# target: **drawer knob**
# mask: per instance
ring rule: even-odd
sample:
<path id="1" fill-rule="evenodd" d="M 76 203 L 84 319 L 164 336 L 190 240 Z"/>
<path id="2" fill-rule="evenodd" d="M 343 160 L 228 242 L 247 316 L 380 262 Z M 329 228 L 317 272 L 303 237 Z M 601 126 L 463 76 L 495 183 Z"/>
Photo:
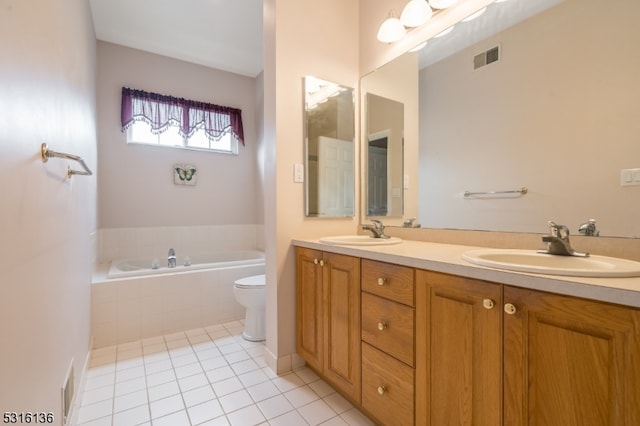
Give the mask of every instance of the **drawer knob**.
<path id="1" fill-rule="evenodd" d="M 491 299 L 484 299 L 483 302 L 484 309 L 485 308 L 489 310 L 493 308 L 494 306 L 494 301 Z"/>
<path id="2" fill-rule="evenodd" d="M 385 394 L 386 393 L 386 389 L 385 386 L 379 386 L 377 390 L 378 394 L 381 396 Z"/>
<path id="3" fill-rule="evenodd" d="M 511 315 L 515 314 L 517 310 L 515 306 L 516 305 L 514 305 L 510 303 L 506 303 L 504 306 L 504 310 L 507 314 Z"/>
<path id="4" fill-rule="evenodd" d="M 385 322 L 379 322 L 377 326 L 378 328 L 378 330 L 382 331 L 386 329 L 387 327 L 387 323 Z"/>
<path id="5" fill-rule="evenodd" d="M 377 280 L 377 284 L 380 286 L 382 286 L 386 284 L 387 283 L 387 279 L 383 277 L 379 277 Z"/>

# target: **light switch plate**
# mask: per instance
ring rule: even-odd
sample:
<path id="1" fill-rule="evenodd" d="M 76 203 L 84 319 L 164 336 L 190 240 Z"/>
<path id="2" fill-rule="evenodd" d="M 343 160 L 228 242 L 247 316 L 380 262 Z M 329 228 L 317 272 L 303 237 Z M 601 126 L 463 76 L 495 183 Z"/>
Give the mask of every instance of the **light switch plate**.
<path id="1" fill-rule="evenodd" d="M 640 168 L 636 168 L 634 169 L 622 169 L 620 173 L 620 181 L 621 186 L 640 186 Z"/>
<path id="2" fill-rule="evenodd" d="M 294 165 L 294 182 L 300 183 L 304 182 L 304 165 L 302 164 L 297 163 L 295 164 Z"/>

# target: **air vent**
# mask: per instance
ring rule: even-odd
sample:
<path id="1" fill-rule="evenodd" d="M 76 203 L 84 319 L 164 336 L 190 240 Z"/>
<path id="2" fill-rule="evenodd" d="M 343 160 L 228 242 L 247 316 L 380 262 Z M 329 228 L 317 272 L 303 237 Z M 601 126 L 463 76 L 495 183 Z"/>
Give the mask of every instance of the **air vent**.
<path id="1" fill-rule="evenodd" d="M 485 66 L 492 63 L 499 61 L 500 57 L 500 46 L 498 45 L 481 53 L 474 56 L 474 70 Z"/>
<path id="2" fill-rule="evenodd" d="M 62 396 L 62 424 L 67 426 L 68 422 L 68 418 L 71 413 L 72 405 L 75 391 L 74 386 L 74 375 L 73 358 L 67 373 L 66 378 L 61 392 Z"/>

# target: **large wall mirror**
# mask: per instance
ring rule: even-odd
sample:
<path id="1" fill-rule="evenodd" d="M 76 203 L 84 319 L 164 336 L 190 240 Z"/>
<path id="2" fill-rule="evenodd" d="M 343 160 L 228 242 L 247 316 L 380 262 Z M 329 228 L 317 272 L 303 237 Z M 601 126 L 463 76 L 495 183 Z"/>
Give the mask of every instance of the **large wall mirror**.
<path id="1" fill-rule="evenodd" d="M 307 75 L 304 79 L 304 90 L 305 165 L 305 199 L 305 214 L 310 217 L 352 217 L 355 213 L 355 114 L 353 89 L 335 83 Z"/>
<path id="2" fill-rule="evenodd" d="M 579 225 L 589 219 L 596 219 L 601 236 L 640 237 L 640 186 L 621 185 L 621 170 L 640 168 L 640 56 L 636 53 L 640 40 L 640 29 L 635 21 L 640 14 L 640 3 L 636 0 L 614 0 L 604 3 L 599 0 L 510 0 L 506 2 L 491 4 L 483 16 L 474 21 L 459 23 L 450 35 L 430 40 L 423 51 L 404 55 L 381 68 L 406 66 L 405 75 L 415 74 L 418 97 L 416 129 L 405 128 L 405 133 L 418 132 L 418 141 L 405 140 L 405 150 L 416 149 L 415 156 L 405 154 L 405 172 L 418 187 L 415 194 L 416 216 L 423 227 L 436 228 L 545 233 L 548 219 L 567 225 L 575 234 Z M 364 86 L 381 74 L 379 70 L 361 79 Z M 526 186 L 528 193 L 511 192 L 496 195 L 492 192 L 517 191 Z M 395 78 L 387 82 L 391 88 L 399 84 Z M 394 94 L 388 91 L 384 96 L 394 100 Z M 465 197 L 465 191 L 479 194 Z"/>

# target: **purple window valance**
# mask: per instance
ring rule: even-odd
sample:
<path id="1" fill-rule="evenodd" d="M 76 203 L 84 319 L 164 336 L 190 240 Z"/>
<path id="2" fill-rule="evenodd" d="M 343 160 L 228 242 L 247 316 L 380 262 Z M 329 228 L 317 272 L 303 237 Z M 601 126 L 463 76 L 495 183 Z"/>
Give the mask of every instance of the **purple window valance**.
<path id="1" fill-rule="evenodd" d="M 222 135 L 231 132 L 244 146 L 244 137 L 241 113 L 239 109 L 164 95 L 123 87 L 122 92 L 121 122 L 123 132 L 136 121 L 143 121 L 149 124 L 152 132 L 156 134 L 164 132 L 170 126 L 179 126 L 181 136 L 190 137 L 198 129 L 202 128 L 210 139 L 219 140 Z"/>

